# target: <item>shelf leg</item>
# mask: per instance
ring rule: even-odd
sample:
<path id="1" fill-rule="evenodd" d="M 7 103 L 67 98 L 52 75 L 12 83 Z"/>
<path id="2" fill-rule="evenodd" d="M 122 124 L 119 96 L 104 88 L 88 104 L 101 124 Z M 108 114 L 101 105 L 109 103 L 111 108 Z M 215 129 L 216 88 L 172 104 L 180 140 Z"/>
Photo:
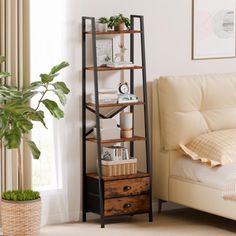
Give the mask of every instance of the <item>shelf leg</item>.
<path id="1" fill-rule="evenodd" d="M 98 172 L 99 178 L 98 182 L 99 194 L 100 217 L 101 224 L 101 228 L 105 228 L 104 219 L 104 204 L 103 193 L 102 166 L 101 156 L 102 154 L 101 138 L 100 127 L 100 115 L 99 108 L 98 83 L 98 79 L 97 62 L 97 58 L 96 39 L 96 34 L 95 19 L 93 16 L 92 21 L 92 36 L 93 54 L 94 74 L 94 84 L 95 104 L 96 120 L 97 140 L 97 150 L 98 168 Z"/>
<path id="2" fill-rule="evenodd" d="M 149 213 L 149 222 L 153 222 L 153 214 L 151 210 Z"/>
<path id="3" fill-rule="evenodd" d="M 86 195 L 87 191 L 86 180 L 86 135 L 86 68 L 85 70 L 86 64 L 86 38 L 85 34 L 86 28 L 86 20 L 83 16 L 82 21 L 82 134 L 83 138 L 82 147 L 82 158 L 83 178 L 83 211 L 82 218 L 83 222 L 86 222 L 86 216 L 87 208 L 86 210 L 87 203 L 87 199 Z"/>

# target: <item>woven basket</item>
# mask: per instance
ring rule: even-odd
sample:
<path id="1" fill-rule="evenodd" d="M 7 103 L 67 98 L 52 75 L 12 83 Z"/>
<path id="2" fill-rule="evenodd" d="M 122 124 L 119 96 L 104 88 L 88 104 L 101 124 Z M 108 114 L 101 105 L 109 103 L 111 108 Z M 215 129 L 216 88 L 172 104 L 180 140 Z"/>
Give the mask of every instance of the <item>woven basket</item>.
<path id="1" fill-rule="evenodd" d="M 113 161 L 102 161 L 102 170 L 103 176 L 118 176 L 123 175 L 136 174 L 137 172 L 137 159 L 129 159 L 131 160 Z"/>
<path id="2" fill-rule="evenodd" d="M 1 213 L 2 223 L 3 235 L 6 236 L 37 236 L 40 234 L 41 214 L 41 199 L 36 199 L 38 200 L 30 201 L 21 201 L 23 202 L 15 201 L 17 202 L 11 201 L 1 200 Z"/>

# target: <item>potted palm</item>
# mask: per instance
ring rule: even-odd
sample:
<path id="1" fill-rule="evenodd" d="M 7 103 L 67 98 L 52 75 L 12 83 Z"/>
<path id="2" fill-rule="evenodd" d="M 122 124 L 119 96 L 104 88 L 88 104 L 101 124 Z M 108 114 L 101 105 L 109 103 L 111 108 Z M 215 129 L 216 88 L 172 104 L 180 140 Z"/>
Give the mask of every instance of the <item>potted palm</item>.
<path id="1" fill-rule="evenodd" d="M 128 17 L 123 16 L 123 14 L 119 14 L 115 16 L 111 16 L 109 19 L 108 27 L 111 28 L 115 27 L 114 28 L 115 31 L 121 31 L 125 30 L 125 26 L 128 30 L 129 29 L 131 25 L 130 20 Z"/>
<path id="2" fill-rule="evenodd" d="M 41 105 L 45 106 L 52 116 L 58 119 L 62 118 L 64 114 L 56 101 L 47 98 L 48 93 L 54 93 L 58 97 L 61 104 L 65 106 L 66 100 L 66 96 L 69 92 L 69 90 L 64 82 L 57 81 L 56 78 L 59 74 L 60 70 L 68 66 L 68 62 L 63 62 L 58 65 L 54 66 L 49 73 L 43 74 L 40 75 L 41 80 L 32 83 L 27 87 L 20 89 L 14 86 L 6 85 L 0 82 L 0 142 L 8 149 L 16 149 L 18 154 L 18 175 L 19 177 L 18 190 L 6 192 L 2 193 L 1 211 L 3 234 L 11 236 L 16 235 L 20 235 L 35 236 L 39 235 L 40 229 L 41 203 L 40 194 L 35 191 L 25 189 L 23 181 L 21 146 L 23 142 L 27 143 L 31 151 L 33 158 L 39 159 L 40 155 L 40 151 L 34 142 L 30 139 L 28 135 L 33 128 L 35 122 L 41 122 L 46 129 L 46 124 L 44 120 L 44 112 L 41 108 Z M 0 80 L 11 75 L 6 72 L 0 72 Z M 32 107 L 30 103 L 32 98 L 36 99 L 37 103 L 36 107 Z M 5 58 L 0 56 L 0 64 L 4 62 Z"/>

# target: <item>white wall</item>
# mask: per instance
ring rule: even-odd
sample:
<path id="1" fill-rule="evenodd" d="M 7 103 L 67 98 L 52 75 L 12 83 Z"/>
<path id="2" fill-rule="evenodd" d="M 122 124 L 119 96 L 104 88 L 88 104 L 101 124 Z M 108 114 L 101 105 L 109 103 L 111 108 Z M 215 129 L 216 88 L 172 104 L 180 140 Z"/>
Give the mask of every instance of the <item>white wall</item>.
<path id="1" fill-rule="evenodd" d="M 145 1 L 137 0 L 121 1 L 101 0 L 97 1 L 91 0 L 71 0 L 66 2 L 67 8 L 66 26 L 68 27 L 66 38 L 68 39 L 64 46 L 67 51 L 68 60 L 74 65 L 71 69 L 76 77 L 81 83 L 81 39 L 80 35 L 81 29 L 81 16 L 109 16 L 120 12 L 126 15 L 135 14 L 140 14 L 145 16 L 145 20 L 147 71 L 147 78 L 150 83 L 161 75 L 177 75 L 194 74 L 207 73 L 232 72 L 236 70 L 236 59 L 209 60 L 203 61 L 191 61 L 191 51 L 192 45 L 191 41 L 192 15 L 192 0 L 153 0 Z M 149 96 L 151 99 L 151 90 L 149 87 Z M 108 80 L 112 78 L 108 77 Z"/>
<path id="2" fill-rule="evenodd" d="M 77 141 L 72 141 L 74 145 L 80 145 L 81 137 L 75 134 L 81 132 L 81 95 L 81 16 L 108 16 L 119 13 L 127 15 L 134 14 L 140 14 L 145 16 L 146 49 L 147 67 L 147 78 L 149 82 L 149 97 L 151 102 L 151 84 L 153 80 L 161 75 L 181 75 L 207 73 L 232 72 L 236 70 L 236 59 L 209 60 L 203 61 L 191 61 L 191 28 L 192 0 L 151 0 L 147 1 L 135 0 L 122 0 L 118 1 L 104 0 L 61 0 L 57 3 L 63 2 L 65 6 L 65 14 L 59 19 L 62 29 L 62 43 L 61 48 L 65 60 L 69 61 L 71 65 L 67 80 L 72 91 L 70 97 L 68 106 L 70 111 L 66 117 L 69 126 L 71 126 L 70 132 L 71 141 L 75 136 Z M 80 157 L 79 147 L 71 148 L 71 155 Z M 104 78 L 105 84 L 112 82 L 110 74 Z M 91 154 L 89 162 L 94 163 L 95 157 Z M 53 0 L 41 1 L 46 6 L 48 2 Z M 90 164 L 89 170 L 94 169 L 94 165 Z M 139 129 L 138 132 L 144 131 Z M 142 122 L 138 119 L 137 122 Z"/>

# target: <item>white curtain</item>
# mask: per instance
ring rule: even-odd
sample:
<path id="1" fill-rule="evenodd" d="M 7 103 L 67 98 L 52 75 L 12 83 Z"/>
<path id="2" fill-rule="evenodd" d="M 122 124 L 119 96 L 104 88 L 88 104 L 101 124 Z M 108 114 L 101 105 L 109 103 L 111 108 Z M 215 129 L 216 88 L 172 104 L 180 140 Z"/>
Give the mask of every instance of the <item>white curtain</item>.
<path id="1" fill-rule="evenodd" d="M 80 125 L 79 118 L 80 108 L 78 103 L 80 95 L 78 93 L 79 88 L 78 79 L 78 75 L 75 68 L 77 61 L 67 59 L 72 57 L 67 52 L 75 53 L 75 51 L 70 51 L 71 47 L 77 39 L 68 39 L 67 33 L 70 26 L 66 21 L 66 0 L 43 0 L 39 1 L 31 1 L 31 72 L 32 82 L 41 73 L 49 71 L 52 66 L 63 60 L 70 62 L 70 67 L 66 69 L 58 79 L 66 81 L 65 82 L 71 90 L 65 108 L 65 117 L 61 120 L 50 119 L 48 115 L 46 118 L 49 130 L 43 131 L 43 127 L 38 127 L 38 131 L 33 132 L 33 137 L 41 149 L 42 155 L 39 161 L 33 161 L 33 176 L 35 167 L 39 173 L 40 182 L 43 182 L 44 178 L 51 178 L 49 187 L 39 187 L 42 198 L 42 224 L 52 224 L 73 221 L 78 221 L 80 216 L 81 195 L 81 176 L 80 153 Z M 50 163 L 50 170 L 45 172 L 45 163 L 47 159 Z M 78 35 L 78 28 L 74 27 L 74 35 Z"/>

